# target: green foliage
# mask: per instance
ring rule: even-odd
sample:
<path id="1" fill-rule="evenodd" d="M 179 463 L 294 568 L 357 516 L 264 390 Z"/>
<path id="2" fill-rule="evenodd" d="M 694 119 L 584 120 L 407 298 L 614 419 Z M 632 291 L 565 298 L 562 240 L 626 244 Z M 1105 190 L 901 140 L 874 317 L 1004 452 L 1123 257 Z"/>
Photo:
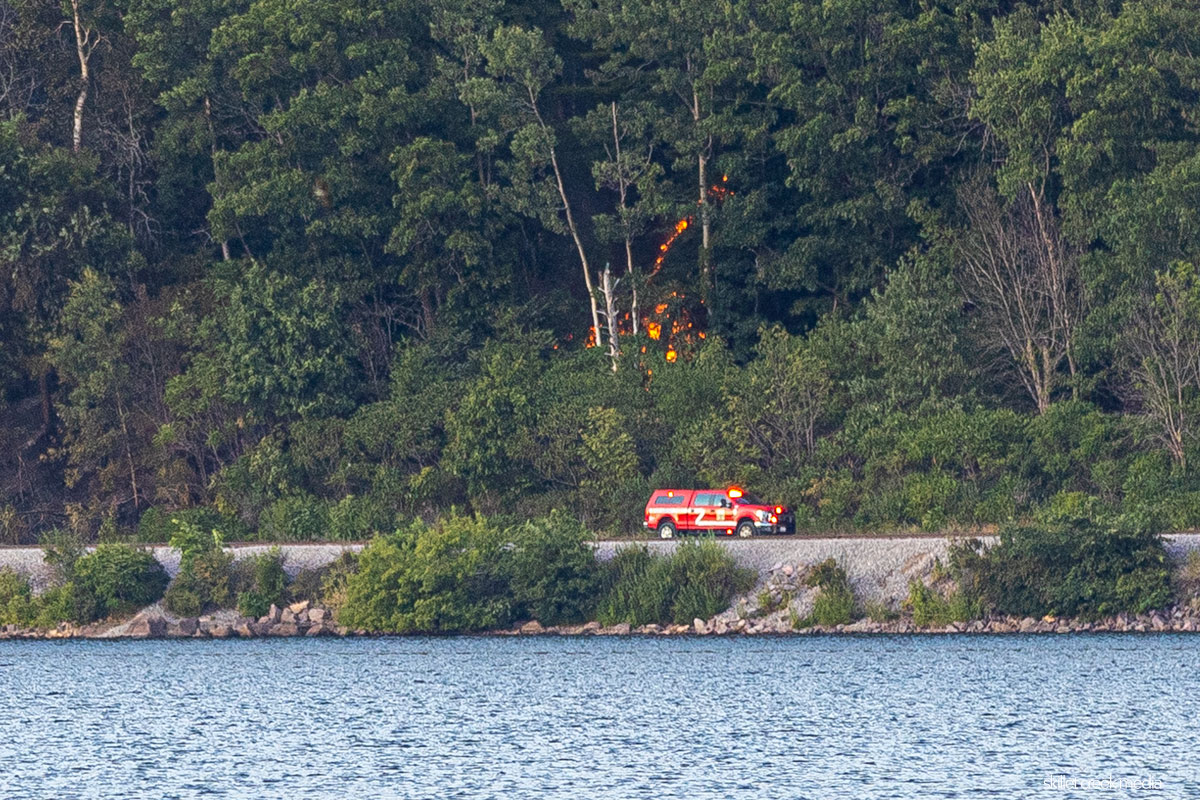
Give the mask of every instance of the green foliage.
<path id="1" fill-rule="evenodd" d="M 85 622 L 90 620 L 81 615 L 79 594 L 76 586 L 72 583 L 64 583 L 49 588 L 37 598 L 37 613 L 33 624 L 40 628 L 55 628 L 60 622 L 71 621 Z M 84 598 L 84 611 L 93 612 L 96 606 L 88 598 Z"/>
<path id="2" fill-rule="evenodd" d="M 44 533 L 40 540 L 43 551 L 43 560 L 50 568 L 56 582 L 67 583 L 73 580 L 77 563 L 85 555 L 86 550 L 81 539 L 75 532 L 58 527 Z"/>
<path id="3" fill-rule="evenodd" d="M 338 621 L 347 627 L 395 633 L 468 631 L 493 627 L 510 619 L 511 603 L 497 569 L 503 536 L 481 517 L 451 516 L 431 525 L 418 522 L 393 534 L 377 537 L 360 553 L 357 572 L 347 580 L 345 601 L 338 611 Z"/>
<path id="4" fill-rule="evenodd" d="M 546 625 L 566 624 L 585 621 L 593 617 L 602 572 L 590 544 L 588 533 L 577 519 L 561 511 L 554 511 L 549 516 L 530 521 L 509 531 L 512 548 L 505 551 L 505 571 L 513 602 L 514 617 L 535 619 Z"/>
<path id="5" fill-rule="evenodd" d="M 168 610 L 179 616 L 195 616 L 210 608 L 228 608 L 233 598 L 232 579 L 233 554 L 224 550 L 223 538 L 217 529 L 204 530 L 199 523 L 181 515 L 171 520 L 170 546 L 180 552 L 180 569 L 165 593 L 164 601 Z"/>
<path id="6" fill-rule="evenodd" d="M 286 598 L 288 578 L 283 568 L 283 559 L 277 547 L 268 552 L 254 557 L 251 563 L 249 586 L 237 595 L 237 610 L 243 616 L 257 618 L 267 614 L 271 605 L 282 605 Z"/>
<path id="7" fill-rule="evenodd" d="M 623 548 L 606 566 L 608 584 L 600 601 L 598 619 L 605 624 L 624 622 L 634 625 L 653 623 L 690 624 L 694 618 L 707 619 L 726 609 L 735 594 L 750 589 L 754 580 L 753 572 L 737 566 L 725 548 L 711 541 L 683 543 L 668 556 L 653 555 L 641 547 Z"/>
<path id="8" fill-rule="evenodd" d="M 986 552 L 965 545 L 955 549 L 951 563 L 960 576 L 961 590 L 993 612 L 1026 616 L 1060 615 L 1093 617 L 1123 612 L 1140 613 L 1167 605 L 1171 596 L 1170 572 L 1158 527 L 1146 518 L 1128 515 L 1095 522 L 1081 519 L 1066 519 L 1037 527 L 1008 526 L 1001 531 L 1000 543 Z"/>
<path id="9" fill-rule="evenodd" d="M 330 505 L 318 498 L 306 495 L 293 495 L 280 498 L 263 509 L 259 518 L 258 540 L 270 542 L 291 542 L 321 540 L 335 538 L 330 536 Z"/>
<path id="10" fill-rule="evenodd" d="M 828 627 L 849 623 L 853 620 L 854 604 L 854 597 L 846 572 L 834 559 L 830 558 L 814 567 L 806 579 L 806 585 L 820 589 L 814 601 L 813 610 L 807 624 L 816 624 Z"/>
<path id="11" fill-rule="evenodd" d="M 0 568 L 0 624 L 12 624 L 20 626 L 30 626 L 34 621 L 38 612 L 38 605 L 34 598 L 27 578 L 8 567 Z"/>
<path id="12" fill-rule="evenodd" d="M 169 580 L 163 566 L 148 552 L 123 544 L 99 544 L 94 551 L 79 558 L 75 563 L 72 580 L 76 606 L 73 618 L 80 622 L 90 622 L 104 617 L 125 614 L 156 602 L 163 597 Z"/>
<path id="13" fill-rule="evenodd" d="M 79 75 L 58 48 L 72 37 L 50 5 L 26 4 L 5 17 L 0 125 L 0 387 L 0 539 L 26 541 L 69 516 L 87 541 L 138 526 L 139 541 L 166 541 L 175 515 L 233 538 L 362 540 L 451 510 L 530 517 L 568 507 L 595 533 L 629 534 L 651 486 L 748 483 L 813 530 L 943 529 L 1151 511 L 1175 529 L 1200 525 L 1199 359 L 1200 147 L 1195 132 L 1200 12 L 1183 2 L 982 4 L 700 3 L 695 0 L 433 3 L 398 0 L 202 3 L 130 0 L 87 10 L 99 40 L 77 148 L 71 138 Z M 1004 331 L 978 302 L 964 302 L 964 247 L 988 239 L 963 187 L 979 188 L 1007 224 L 1005 242 L 1022 255 L 998 296 L 1050 279 L 1001 360 L 993 347 Z M 614 274 L 615 373 L 589 303 L 604 263 Z M 1032 362 L 1048 388 L 1031 393 L 1018 377 Z"/>
<path id="14" fill-rule="evenodd" d="M 978 598 L 971 598 L 964 592 L 956 589 L 947 597 L 935 587 L 917 579 L 912 579 L 909 585 L 909 594 L 903 605 L 911 610 L 914 624 L 921 626 L 944 626 L 951 622 L 967 621 L 982 616 Z"/>

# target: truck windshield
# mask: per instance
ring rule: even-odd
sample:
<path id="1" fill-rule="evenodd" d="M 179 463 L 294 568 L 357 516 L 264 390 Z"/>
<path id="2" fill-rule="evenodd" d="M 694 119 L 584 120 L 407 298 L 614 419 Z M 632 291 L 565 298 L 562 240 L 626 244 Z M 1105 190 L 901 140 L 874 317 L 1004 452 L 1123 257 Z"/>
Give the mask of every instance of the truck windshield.
<path id="1" fill-rule="evenodd" d="M 740 502 L 744 504 L 755 505 L 765 505 L 765 503 L 756 496 L 748 493 L 746 493 L 740 498 Z"/>

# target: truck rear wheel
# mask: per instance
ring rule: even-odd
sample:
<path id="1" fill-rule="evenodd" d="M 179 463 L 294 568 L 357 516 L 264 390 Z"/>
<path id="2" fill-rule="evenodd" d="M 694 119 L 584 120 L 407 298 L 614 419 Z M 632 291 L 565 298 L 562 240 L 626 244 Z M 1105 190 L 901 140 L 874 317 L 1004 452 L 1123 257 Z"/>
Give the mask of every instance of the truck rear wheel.
<path id="1" fill-rule="evenodd" d="M 753 535 L 755 530 L 753 522 L 749 520 L 742 520 L 737 527 L 737 534 L 742 538 L 749 538 Z"/>
<path id="2" fill-rule="evenodd" d="M 677 531 L 675 523 L 670 520 L 664 520 L 658 526 L 657 531 L 660 538 L 665 539 L 670 539 L 674 537 Z"/>

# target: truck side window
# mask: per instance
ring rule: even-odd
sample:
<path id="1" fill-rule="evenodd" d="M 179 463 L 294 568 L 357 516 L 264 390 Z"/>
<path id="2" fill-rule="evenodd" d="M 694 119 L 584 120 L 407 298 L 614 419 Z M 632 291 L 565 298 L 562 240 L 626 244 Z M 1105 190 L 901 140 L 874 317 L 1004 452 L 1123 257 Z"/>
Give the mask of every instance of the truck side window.
<path id="1" fill-rule="evenodd" d="M 711 494 L 705 493 L 697 495 L 693 505 L 698 506 L 713 506 L 713 495 Z"/>

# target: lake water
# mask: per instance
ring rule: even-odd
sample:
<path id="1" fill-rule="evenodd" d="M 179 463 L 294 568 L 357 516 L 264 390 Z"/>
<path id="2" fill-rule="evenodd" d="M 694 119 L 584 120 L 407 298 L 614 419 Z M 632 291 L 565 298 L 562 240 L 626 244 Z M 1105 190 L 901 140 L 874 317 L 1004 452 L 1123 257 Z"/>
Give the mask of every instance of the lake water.
<path id="1" fill-rule="evenodd" d="M 419 638 L 134 642 L 0 642 L 0 798 L 572 798 L 837 798 L 1200 797 L 1200 636 L 1059 636 L 1031 637 L 555 638 Z"/>

